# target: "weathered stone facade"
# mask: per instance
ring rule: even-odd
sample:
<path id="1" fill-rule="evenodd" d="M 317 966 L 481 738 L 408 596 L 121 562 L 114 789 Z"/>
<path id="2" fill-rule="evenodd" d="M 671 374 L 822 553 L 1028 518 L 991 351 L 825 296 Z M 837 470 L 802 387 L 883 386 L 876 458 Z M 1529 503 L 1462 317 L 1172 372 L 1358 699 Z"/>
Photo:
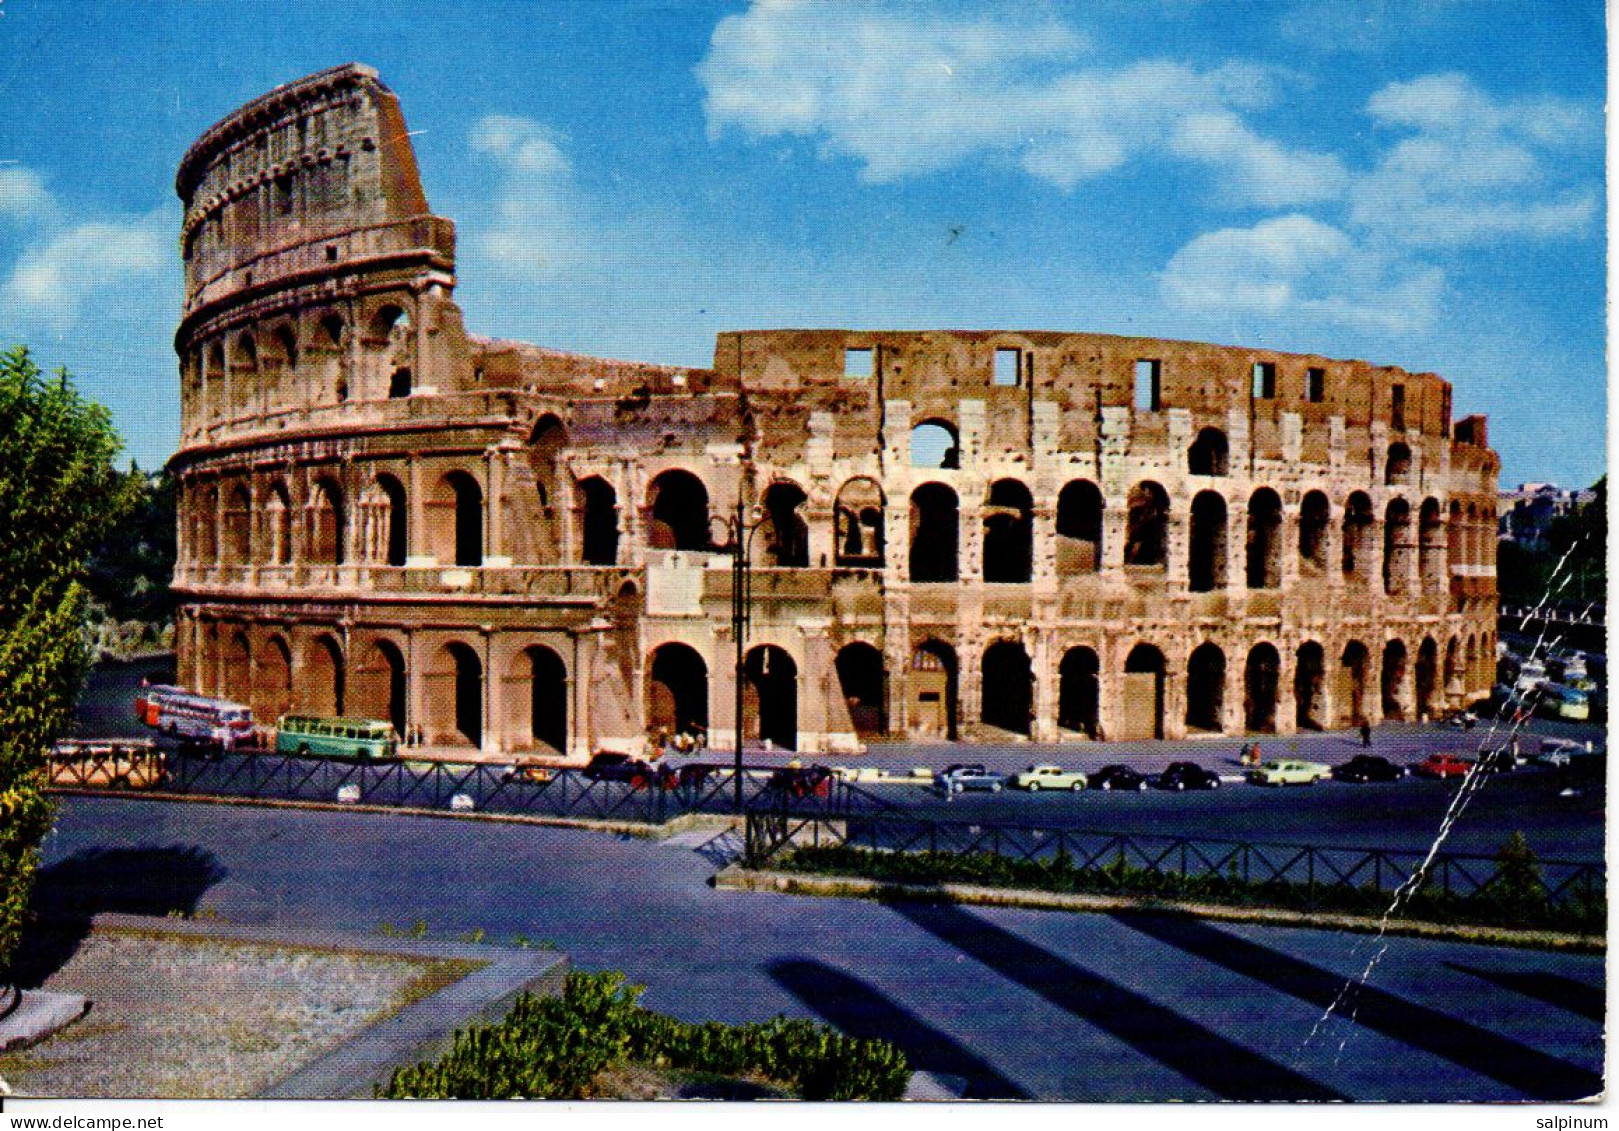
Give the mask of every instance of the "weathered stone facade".
<path id="1" fill-rule="evenodd" d="M 1479 417 L 1450 422 L 1450 385 L 1431 374 L 1273 351 L 1080 333 L 764 331 L 720 335 L 711 370 L 608 361 L 467 334 L 454 301 L 454 226 L 429 212 L 397 100 L 369 69 L 353 65 L 307 77 L 249 103 L 206 133 L 181 163 L 187 301 L 176 339 L 183 382 L 178 643 L 181 682 L 249 702 L 263 719 L 293 710 L 385 717 L 434 745 L 504 753 L 637 748 L 648 732 L 706 729 L 717 748 L 735 738 L 729 527 L 739 492 L 755 531 L 744 731 L 810 752 L 853 749 L 863 735 L 1179 737 L 1191 731 L 1276 733 L 1435 713 L 1487 694 L 1494 670 L 1496 460 Z"/>

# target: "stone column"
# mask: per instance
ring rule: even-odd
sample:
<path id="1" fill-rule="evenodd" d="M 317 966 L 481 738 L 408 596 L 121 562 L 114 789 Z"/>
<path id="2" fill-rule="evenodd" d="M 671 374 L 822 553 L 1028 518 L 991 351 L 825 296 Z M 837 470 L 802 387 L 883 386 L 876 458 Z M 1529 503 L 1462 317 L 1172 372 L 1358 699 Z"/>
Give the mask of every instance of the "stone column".
<path id="1" fill-rule="evenodd" d="M 1033 628 L 1026 635 L 1026 645 L 1031 655 L 1031 668 L 1034 678 L 1034 715 L 1031 738 L 1037 742 L 1052 742 L 1058 739 L 1057 715 L 1059 710 L 1060 676 L 1057 664 L 1053 662 L 1053 650 L 1050 632 Z"/>
<path id="2" fill-rule="evenodd" d="M 1184 739 L 1186 735 L 1185 717 L 1186 711 L 1186 681 L 1184 665 L 1178 670 L 1170 656 L 1166 653 L 1163 692 L 1163 711 L 1162 730 L 1165 739 Z"/>
<path id="3" fill-rule="evenodd" d="M 494 632 L 486 625 L 482 630 L 482 662 L 484 670 L 484 719 L 481 748 L 482 753 L 499 753 L 511 747 L 510 737 L 506 732 L 506 720 L 504 708 L 505 689 L 504 682 L 494 663 Z"/>

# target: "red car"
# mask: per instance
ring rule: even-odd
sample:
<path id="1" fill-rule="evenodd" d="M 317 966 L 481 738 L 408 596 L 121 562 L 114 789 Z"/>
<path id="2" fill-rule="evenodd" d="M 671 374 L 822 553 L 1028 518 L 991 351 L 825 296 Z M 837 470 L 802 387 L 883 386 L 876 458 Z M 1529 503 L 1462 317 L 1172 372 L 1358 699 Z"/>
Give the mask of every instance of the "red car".
<path id="1" fill-rule="evenodd" d="M 1473 769 L 1475 763 L 1470 759 L 1451 754 L 1435 753 L 1414 767 L 1414 774 L 1441 779 L 1465 775 Z"/>

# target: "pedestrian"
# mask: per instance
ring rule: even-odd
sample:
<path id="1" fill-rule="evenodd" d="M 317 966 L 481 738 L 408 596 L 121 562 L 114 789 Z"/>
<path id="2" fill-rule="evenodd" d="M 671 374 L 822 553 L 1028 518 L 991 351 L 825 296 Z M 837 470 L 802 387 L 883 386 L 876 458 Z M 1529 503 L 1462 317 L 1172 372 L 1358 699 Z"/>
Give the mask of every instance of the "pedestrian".
<path id="1" fill-rule="evenodd" d="M 1360 725 L 1360 730 L 1363 748 L 1368 748 L 1372 747 L 1371 730 L 1369 722 L 1363 721 Z"/>

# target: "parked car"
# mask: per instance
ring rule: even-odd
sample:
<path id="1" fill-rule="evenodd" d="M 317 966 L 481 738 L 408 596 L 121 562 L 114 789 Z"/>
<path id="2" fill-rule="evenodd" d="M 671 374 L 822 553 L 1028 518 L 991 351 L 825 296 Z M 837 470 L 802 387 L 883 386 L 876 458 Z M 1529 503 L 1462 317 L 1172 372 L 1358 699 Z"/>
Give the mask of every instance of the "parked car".
<path id="1" fill-rule="evenodd" d="M 1475 764 L 1473 760 L 1449 753 L 1434 753 L 1416 766 L 1413 771 L 1417 775 L 1439 779 L 1465 775 L 1472 770 Z"/>
<path id="2" fill-rule="evenodd" d="M 766 791 L 774 794 L 800 798 L 814 797 L 824 799 L 830 797 L 833 774 L 827 767 L 816 765 L 808 767 L 793 766 L 780 768 L 773 772 L 766 784 Z"/>
<path id="3" fill-rule="evenodd" d="M 1120 765 L 1108 765 L 1090 777 L 1090 787 L 1107 791 L 1122 790 L 1145 791 L 1148 787 L 1148 779 L 1140 773 L 1128 767 Z"/>
<path id="4" fill-rule="evenodd" d="M 1332 769 L 1333 780 L 1356 783 L 1389 782 L 1400 780 L 1409 774 L 1408 767 L 1396 764 L 1381 756 L 1361 754 Z"/>
<path id="5" fill-rule="evenodd" d="M 542 783 L 550 781 L 556 772 L 552 766 L 530 758 L 519 758 L 502 775 L 502 780 L 508 782 L 523 782 Z"/>
<path id="6" fill-rule="evenodd" d="M 1594 749 L 1592 745 L 1565 738 L 1542 738 L 1538 750 L 1525 759 L 1539 764 L 1557 767 L 1568 767 L 1576 759 L 1591 756 Z"/>
<path id="7" fill-rule="evenodd" d="M 1178 791 L 1193 789 L 1217 789 L 1221 785 L 1219 774 L 1195 763 L 1182 761 L 1172 763 L 1157 776 L 1156 783 L 1160 788 Z"/>
<path id="8" fill-rule="evenodd" d="M 1067 790 L 1077 792 L 1085 789 L 1088 781 L 1087 775 L 1077 770 L 1066 770 L 1053 764 L 1033 764 L 1025 770 L 1010 777 L 1007 782 L 1011 787 L 1036 792 L 1043 790 Z"/>
<path id="9" fill-rule="evenodd" d="M 1331 768 L 1323 764 L 1299 760 L 1287 759 L 1269 761 L 1248 772 L 1249 780 L 1257 784 L 1274 785 L 1300 784 L 1307 785 L 1322 781 L 1331 775 Z"/>
<path id="10" fill-rule="evenodd" d="M 935 786 L 947 793 L 959 793 L 969 789 L 999 793 L 1006 783 L 1001 775 L 989 771 L 981 764 L 956 764 L 948 767 L 935 777 Z"/>
<path id="11" fill-rule="evenodd" d="M 1510 772 L 1517 769 L 1523 760 L 1513 743 L 1495 748 L 1481 751 L 1478 761 L 1481 769 L 1487 772 Z"/>
<path id="12" fill-rule="evenodd" d="M 624 753 L 600 752 L 595 754 L 581 772 L 587 778 L 593 781 L 615 781 L 627 783 L 636 788 L 645 788 L 654 780 L 655 772 L 648 763 Z"/>
<path id="13" fill-rule="evenodd" d="M 831 769 L 832 774 L 843 781 L 853 783 L 882 781 L 883 771 L 876 767 L 854 767 L 838 766 Z M 932 772 L 928 770 L 928 776 L 932 777 Z"/>

